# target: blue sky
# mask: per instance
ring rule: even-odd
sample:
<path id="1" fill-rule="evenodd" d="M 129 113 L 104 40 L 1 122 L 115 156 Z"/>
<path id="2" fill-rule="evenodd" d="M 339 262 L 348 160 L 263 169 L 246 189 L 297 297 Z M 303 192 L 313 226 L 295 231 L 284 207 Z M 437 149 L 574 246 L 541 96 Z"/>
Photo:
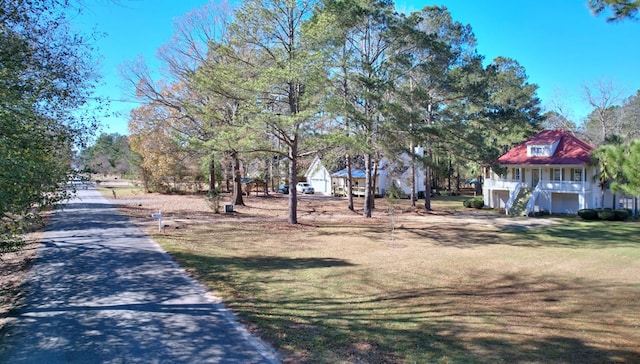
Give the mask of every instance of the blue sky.
<path id="1" fill-rule="evenodd" d="M 640 22 L 628 21 L 607 24 L 605 16 L 592 16 L 585 4 L 587 0 L 444 0 L 435 3 L 420 1 L 396 1 L 396 9 L 407 12 L 421 9 L 425 5 L 444 5 L 449 9 L 454 20 L 471 25 L 478 42 L 478 52 L 489 61 L 498 56 L 512 57 L 525 67 L 530 82 L 539 85 L 538 95 L 544 107 L 549 108 L 553 100 L 559 100 L 571 113 L 574 120 L 579 122 L 591 111 L 583 97 L 583 86 L 604 80 L 613 82 L 626 98 L 640 89 L 640 47 L 637 42 L 640 35 Z M 80 30 L 95 30 L 106 34 L 96 44 L 100 52 L 99 69 L 104 79 L 96 94 L 112 99 L 110 110 L 117 115 L 103 119 L 103 132 L 126 134 L 129 110 L 138 104 L 124 101 L 132 99 L 119 75 L 121 65 L 142 55 L 153 68 L 156 50 L 171 39 L 174 21 L 191 10 L 206 4 L 207 0 L 123 0 L 117 5 L 111 0 L 87 2 L 84 14 L 73 19 Z"/>

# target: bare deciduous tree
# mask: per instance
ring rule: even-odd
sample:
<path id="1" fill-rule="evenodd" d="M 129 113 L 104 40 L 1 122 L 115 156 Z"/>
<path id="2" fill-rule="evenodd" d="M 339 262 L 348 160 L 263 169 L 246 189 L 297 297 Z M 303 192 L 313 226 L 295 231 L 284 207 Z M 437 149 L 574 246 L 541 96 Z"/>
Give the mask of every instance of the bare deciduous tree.
<path id="1" fill-rule="evenodd" d="M 623 93 L 622 89 L 616 86 L 613 81 L 607 80 L 600 80 L 591 85 L 587 85 L 583 86 L 585 100 L 593 107 L 593 111 L 584 125 L 583 134 L 592 144 L 600 144 L 616 133 L 618 133 L 616 116 L 614 110 L 622 99 Z"/>

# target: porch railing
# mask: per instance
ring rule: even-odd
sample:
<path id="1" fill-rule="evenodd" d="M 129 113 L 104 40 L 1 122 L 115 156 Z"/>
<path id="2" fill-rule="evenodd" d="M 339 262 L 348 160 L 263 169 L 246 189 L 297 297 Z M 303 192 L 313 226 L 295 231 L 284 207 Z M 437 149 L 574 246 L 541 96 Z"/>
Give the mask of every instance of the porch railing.
<path id="1" fill-rule="evenodd" d="M 539 183 L 540 189 L 545 191 L 562 192 L 574 193 L 581 192 L 588 190 L 591 186 L 591 184 L 583 181 L 549 181 L 541 180 Z"/>
<path id="2" fill-rule="evenodd" d="M 590 190 L 592 187 L 592 183 L 581 181 L 560 181 L 540 180 L 536 187 L 539 187 L 540 190 L 552 192 L 567 193 L 578 193 Z M 519 181 L 500 179 L 485 179 L 485 187 L 492 189 L 502 189 L 512 191 L 517 188 L 517 185 L 521 182 Z M 523 181 L 521 187 L 526 188 L 530 186 Z"/>
<path id="3" fill-rule="evenodd" d="M 496 189 L 514 190 L 519 183 L 522 188 L 528 188 L 528 185 L 525 183 L 517 180 L 495 179 L 485 179 L 484 183 L 484 187 Z"/>

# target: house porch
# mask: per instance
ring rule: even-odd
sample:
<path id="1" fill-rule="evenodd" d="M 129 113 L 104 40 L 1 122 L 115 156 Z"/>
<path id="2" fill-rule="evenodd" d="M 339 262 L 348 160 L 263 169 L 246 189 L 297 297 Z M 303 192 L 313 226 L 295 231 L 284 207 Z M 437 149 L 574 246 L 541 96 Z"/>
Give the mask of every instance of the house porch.
<path id="1" fill-rule="evenodd" d="M 502 169 L 501 174 L 496 173 L 490 168 L 485 169 L 485 182 L 483 187 L 486 205 L 493 208 L 503 208 L 508 212 L 512 205 L 520 198 L 528 198 L 526 212 L 547 211 L 551 213 L 577 214 L 578 209 L 598 207 L 600 202 L 594 197 L 597 185 L 592 182 L 586 166 L 512 166 Z"/>

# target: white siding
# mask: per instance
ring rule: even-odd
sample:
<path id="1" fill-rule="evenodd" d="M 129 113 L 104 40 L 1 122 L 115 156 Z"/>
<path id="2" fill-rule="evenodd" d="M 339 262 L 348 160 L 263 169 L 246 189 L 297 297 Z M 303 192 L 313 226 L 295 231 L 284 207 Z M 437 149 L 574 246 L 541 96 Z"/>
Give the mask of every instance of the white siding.
<path id="1" fill-rule="evenodd" d="M 574 215 L 578 213 L 579 207 L 579 196 L 576 194 L 552 193 L 552 208 L 551 212 L 557 214 L 570 214 Z"/>

